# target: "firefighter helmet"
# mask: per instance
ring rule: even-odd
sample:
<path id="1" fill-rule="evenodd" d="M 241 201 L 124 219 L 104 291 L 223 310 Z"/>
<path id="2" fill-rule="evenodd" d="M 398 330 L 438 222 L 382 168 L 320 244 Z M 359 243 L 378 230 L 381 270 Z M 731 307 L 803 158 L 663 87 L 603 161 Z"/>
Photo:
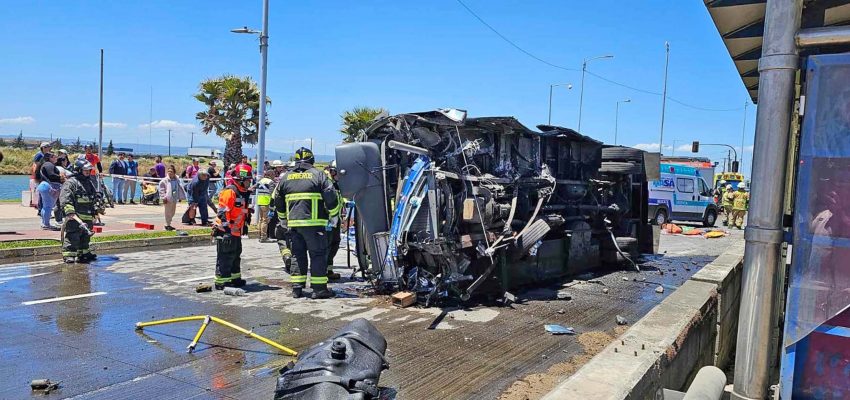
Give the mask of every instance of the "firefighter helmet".
<path id="1" fill-rule="evenodd" d="M 306 162 L 312 165 L 315 161 L 314 156 L 311 150 L 305 147 L 300 147 L 295 153 L 295 162 Z"/>

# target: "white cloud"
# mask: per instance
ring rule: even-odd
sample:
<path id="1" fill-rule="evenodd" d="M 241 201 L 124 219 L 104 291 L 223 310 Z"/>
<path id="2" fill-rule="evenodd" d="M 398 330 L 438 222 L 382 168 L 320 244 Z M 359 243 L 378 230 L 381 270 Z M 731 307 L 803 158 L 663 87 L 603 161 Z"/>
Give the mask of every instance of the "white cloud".
<path id="1" fill-rule="evenodd" d="M 692 148 L 691 145 L 687 145 L 681 145 L 677 147 L 676 147 L 675 151 L 680 152 L 691 152 Z"/>
<path id="2" fill-rule="evenodd" d="M 753 152 L 754 148 L 753 144 L 748 146 L 745 146 L 744 149 L 745 152 Z"/>
<path id="3" fill-rule="evenodd" d="M 20 117 L 4 118 L 0 118 L 0 124 L 13 125 L 23 125 L 35 123 L 35 119 L 30 116 L 18 116 Z"/>
<path id="4" fill-rule="evenodd" d="M 139 128 L 146 129 L 150 127 L 154 129 L 161 129 L 165 130 L 170 129 L 173 131 L 189 131 L 199 129 L 196 125 L 192 124 L 182 123 L 176 121 L 170 120 L 158 120 L 153 122 L 150 124 L 143 124 L 139 125 Z"/>
<path id="5" fill-rule="evenodd" d="M 634 145 L 632 147 L 642 150 L 652 152 L 658 152 L 660 147 L 659 143 L 642 143 Z M 672 146 L 666 145 L 664 147 L 665 150 L 673 150 Z"/>
<path id="6" fill-rule="evenodd" d="M 78 124 L 64 124 L 61 126 L 68 128 L 84 129 L 89 129 L 98 128 L 98 123 L 82 123 Z M 122 129 L 127 127 L 127 124 L 119 122 L 103 122 L 103 128 L 115 128 Z"/>

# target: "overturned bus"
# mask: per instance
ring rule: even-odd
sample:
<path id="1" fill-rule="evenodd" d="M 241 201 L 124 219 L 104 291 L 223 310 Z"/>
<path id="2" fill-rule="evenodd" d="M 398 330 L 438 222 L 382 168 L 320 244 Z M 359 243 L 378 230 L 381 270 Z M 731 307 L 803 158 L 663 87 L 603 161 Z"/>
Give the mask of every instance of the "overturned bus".
<path id="1" fill-rule="evenodd" d="M 450 109 L 382 117 L 375 121 L 356 141 L 336 147 L 339 184 L 344 196 L 356 203 L 356 239 L 359 264 L 376 289 L 387 292 L 402 290 L 415 292 L 419 301 L 427 305 L 449 298 L 467 300 L 475 293 L 503 294 L 518 286 L 546 282 L 608 266 L 637 267 L 632 260 L 641 252 L 654 252 L 653 228 L 648 224 L 648 180 L 657 179 L 659 157 L 628 147 L 609 146 L 564 127 L 541 125 L 533 131 L 512 117 L 467 118 L 465 111 Z"/>

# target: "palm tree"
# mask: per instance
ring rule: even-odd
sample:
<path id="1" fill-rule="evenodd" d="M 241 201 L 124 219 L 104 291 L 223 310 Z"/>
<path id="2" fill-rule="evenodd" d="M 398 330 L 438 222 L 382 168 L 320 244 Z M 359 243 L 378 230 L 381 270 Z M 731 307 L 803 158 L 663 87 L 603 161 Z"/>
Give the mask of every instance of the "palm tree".
<path id="1" fill-rule="evenodd" d="M 356 107 L 351 110 L 346 111 L 340 116 L 342 120 L 342 125 L 340 132 L 344 137 L 343 142 L 347 143 L 354 142 L 360 134 L 368 128 L 377 117 L 388 113 L 385 109 L 381 108 L 361 107 Z"/>
<path id="2" fill-rule="evenodd" d="M 256 144 L 258 136 L 260 94 L 257 85 L 248 77 L 242 78 L 231 75 L 225 75 L 218 78 L 207 79 L 199 84 L 199 92 L 194 95 L 195 99 L 203 103 L 207 109 L 196 114 L 196 118 L 202 125 L 202 131 L 206 134 L 213 132 L 226 141 L 224 156 L 225 165 L 239 162 L 242 156 L 242 143 Z M 267 104 L 271 103 L 267 96 Z"/>

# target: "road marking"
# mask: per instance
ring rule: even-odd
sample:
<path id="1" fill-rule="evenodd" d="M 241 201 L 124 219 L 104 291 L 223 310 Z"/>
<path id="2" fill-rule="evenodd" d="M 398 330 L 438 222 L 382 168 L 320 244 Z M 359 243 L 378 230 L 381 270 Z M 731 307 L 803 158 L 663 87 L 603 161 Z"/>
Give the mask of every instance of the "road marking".
<path id="1" fill-rule="evenodd" d="M 51 272 L 47 272 L 45 273 L 32 274 L 28 275 L 16 276 L 0 277 L 0 283 L 16 279 L 30 278 L 35 277 L 51 274 Z"/>
<path id="2" fill-rule="evenodd" d="M 47 303 L 68 300 L 97 296 L 107 294 L 107 292 L 93 292 L 84 294 L 52 298 L 24 302 L 22 302 L 22 305 L 31 305 Z"/>
<path id="3" fill-rule="evenodd" d="M 205 277 L 201 277 L 191 278 L 182 280 L 174 281 L 179 284 L 182 283 L 183 283 L 195 281 L 204 280 L 214 279 L 216 277 L 212 276 L 203 276 Z"/>

